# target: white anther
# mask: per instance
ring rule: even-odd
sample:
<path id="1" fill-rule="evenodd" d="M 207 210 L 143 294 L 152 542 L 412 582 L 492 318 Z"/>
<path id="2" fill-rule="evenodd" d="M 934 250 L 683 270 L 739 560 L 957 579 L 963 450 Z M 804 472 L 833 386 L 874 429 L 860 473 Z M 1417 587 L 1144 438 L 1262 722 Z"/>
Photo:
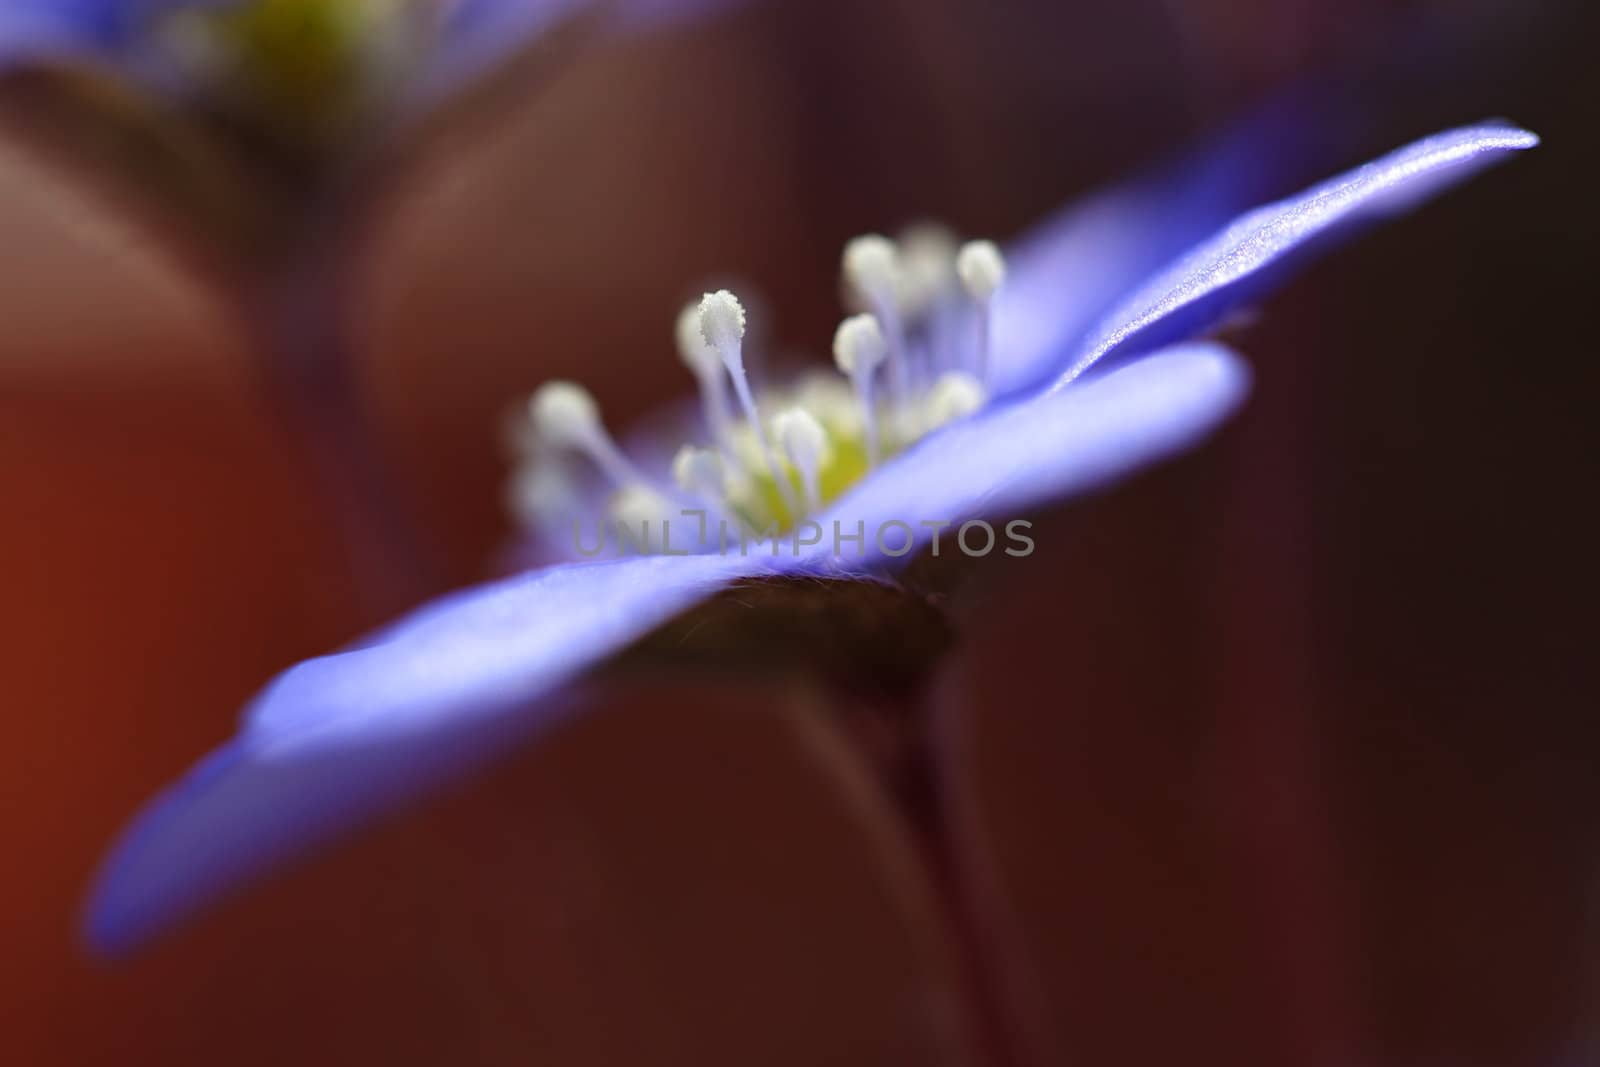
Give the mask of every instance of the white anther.
<path id="1" fill-rule="evenodd" d="M 737 397 L 746 419 L 755 435 L 765 464 L 785 504 L 792 513 L 798 510 L 792 487 L 784 476 L 762 425 L 743 360 L 742 344 L 745 328 L 745 313 L 737 298 L 726 289 L 704 295 L 699 304 L 698 311 L 701 331 L 706 343 L 716 351 L 734 384 Z"/>
<path id="2" fill-rule="evenodd" d="M 906 394 L 906 377 L 904 333 L 900 317 L 901 271 L 895 244 L 881 235 L 867 235 L 853 239 L 847 244 L 842 260 L 844 280 L 860 302 L 876 313 L 887 342 L 890 404 L 898 405 Z"/>
<path id="3" fill-rule="evenodd" d="M 589 438 L 601 427 L 597 405 L 592 395 L 583 387 L 567 381 L 551 381 L 542 386 L 530 400 L 530 413 L 542 437 L 548 444 L 558 447 L 583 447 Z"/>
<path id="4" fill-rule="evenodd" d="M 661 493 L 645 484 L 636 483 L 622 486 L 609 502 L 608 513 L 615 527 L 619 545 L 649 553 L 665 552 L 670 520 L 678 514 L 678 508 Z"/>
<path id="5" fill-rule="evenodd" d="M 854 238 L 847 244 L 842 257 L 842 265 L 846 283 L 864 300 L 875 303 L 881 298 L 893 298 L 899 274 L 898 255 L 894 243 L 881 235 L 872 234 Z"/>
<path id="6" fill-rule="evenodd" d="M 978 345 L 975 366 L 977 376 L 980 382 L 988 382 L 992 331 L 991 314 L 993 297 L 1004 280 L 1006 268 L 1003 256 L 996 245 L 988 241 L 974 241 L 963 246 L 957 258 L 957 270 L 964 288 L 977 307 L 978 319 Z"/>
<path id="7" fill-rule="evenodd" d="M 829 445 L 826 431 L 817 418 L 804 408 L 794 407 L 780 412 L 774 420 L 774 430 L 788 456 L 797 467 L 809 466 L 819 469 L 821 464 L 825 461 Z"/>
<path id="8" fill-rule="evenodd" d="M 883 421 L 883 434 L 893 448 L 904 448 L 916 442 L 930 430 L 923 404 L 907 403 L 887 413 Z"/>
<path id="9" fill-rule="evenodd" d="M 888 356 L 888 346 L 878 322 L 871 314 L 858 314 L 845 319 L 836 330 L 833 347 L 835 362 L 841 371 L 853 379 L 870 376 L 875 368 Z"/>
<path id="10" fill-rule="evenodd" d="M 899 236 L 898 245 L 901 270 L 900 309 L 908 319 L 916 319 L 926 314 L 955 285 L 958 242 L 954 233 L 942 224 L 931 222 L 919 222 L 907 227 Z"/>
<path id="11" fill-rule="evenodd" d="M 980 303 L 987 303 L 1004 281 L 1006 269 L 1004 257 L 996 245 L 989 241 L 973 241 L 962 246 L 956 258 L 956 269 L 964 289 L 973 300 Z"/>
<path id="12" fill-rule="evenodd" d="M 821 507 L 820 471 L 827 458 L 829 444 L 826 430 L 811 413 L 802 408 L 794 407 L 781 412 L 774 420 L 774 432 L 790 462 L 800 474 L 808 509 L 814 512 Z"/>
<path id="13" fill-rule="evenodd" d="M 726 471 L 721 457 L 714 451 L 685 444 L 674 457 L 672 468 L 674 480 L 681 489 L 703 501 L 721 504 L 726 492 Z"/>
<path id="14" fill-rule="evenodd" d="M 730 372 L 736 375 L 742 371 L 742 357 L 741 344 L 745 333 L 746 319 L 744 309 L 733 293 L 725 289 L 704 295 L 698 306 L 699 325 L 704 341 L 716 352 Z"/>
<path id="15" fill-rule="evenodd" d="M 927 429 L 931 430 L 970 416 L 982 408 L 988 399 L 984 385 L 971 375 L 961 372 L 947 372 L 936 381 L 927 398 Z"/>
<path id="16" fill-rule="evenodd" d="M 843 321 L 836 332 L 833 349 L 836 364 L 850 379 L 860 407 L 869 466 L 875 466 L 879 457 L 879 444 L 872 395 L 873 371 L 888 357 L 888 344 L 876 319 L 870 314 L 858 314 Z"/>
<path id="17" fill-rule="evenodd" d="M 589 456 L 609 479 L 620 487 L 643 481 L 641 474 L 618 448 L 607 433 L 600 419 L 598 407 L 590 393 L 582 387 L 568 381 L 552 381 L 541 387 L 530 400 L 529 410 L 542 438 L 551 446 L 581 452 Z"/>

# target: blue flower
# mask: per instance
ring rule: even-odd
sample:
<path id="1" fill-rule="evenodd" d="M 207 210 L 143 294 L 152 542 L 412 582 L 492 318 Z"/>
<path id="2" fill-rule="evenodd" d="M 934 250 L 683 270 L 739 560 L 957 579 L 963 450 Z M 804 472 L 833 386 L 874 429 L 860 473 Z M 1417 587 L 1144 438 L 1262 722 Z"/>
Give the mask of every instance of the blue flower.
<path id="1" fill-rule="evenodd" d="M 256 34 L 277 24 L 295 35 L 294 68 L 303 75 L 309 68 L 304 58 L 322 48 L 341 62 L 364 67 L 401 56 L 414 66 L 405 77 L 406 92 L 388 95 L 387 103 L 430 104 L 494 67 L 562 22 L 590 14 L 621 28 L 658 23 L 725 4 L 729 0 L 627 0 L 599 5 L 591 0 L 467 0 L 441 5 L 432 0 L 9 0 L 0 10 L 0 70 L 12 65 L 92 64 L 145 88 L 180 98 L 191 94 L 205 74 L 214 74 L 221 51 L 239 47 L 241 26 Z"/>
<path id="2" fill-rule="evenodd" d="M 348 650 L 288 669 L 248 708 L 238 735 L 145 809 L 111 855 L 94 892 L 87 921 L 91 942 L 108 953 L 129 949 L 236 884 L 553 726 L 578 707 L 580 676 L 729 585 L 763 579 L 887 583 L 895 567 L 955 528 L 930 525 L 1006 517 L 1103 486 L 1199 442 L 1246 399 L 1249 369 L 1221 343 L 1192 339 L 1283 280 L 1307 255 L 1367 224 L 1395 215 L 1538 140 L 1531 133 L 1494 123 L 1440 133 L 1292 197 L 1226 220 L 1215 166 L 1185 168 L 1195 187 L 1164 178 L 1101 195 L 1048 222 L 1005 254 L 983 241 L 925 257 L 906 240 L 859 239 L 846 254 L 845 275 L 861 312 L 840 328 L 834 353 L 849 382 L 803 383 L 780 393 L 781 413 L 754 391 L 742 365 L 743 311 L 731 293 L 710 294 L 680 322 L 680 351 L 701 380 L 708 446 L 678 453 L 675 485 L 660 476 L 666 456 L 630 458 L 605 437 L 591 399 L 574 385 L 547 387 L 536 398 L 533 423 L 543 463 L 553 446 L 589 457 L 618 487 L 599 513 L 617 519 L 679 515 L 687 502 L 765 530 L 745 551 L 696 539 L 699 551 L 677 556 L 678 540 L 658 526 L 656 554 L 563 562 L 451 596 L 424 608 Z M 845 548 L 827 534 L 813 542 L 809 527 L 868 531 Z M 557 500 L 598 500 L 598 495 L 535 493 L 535 512 Z M 764 406 L 755 420 L 737 412 Z"/>

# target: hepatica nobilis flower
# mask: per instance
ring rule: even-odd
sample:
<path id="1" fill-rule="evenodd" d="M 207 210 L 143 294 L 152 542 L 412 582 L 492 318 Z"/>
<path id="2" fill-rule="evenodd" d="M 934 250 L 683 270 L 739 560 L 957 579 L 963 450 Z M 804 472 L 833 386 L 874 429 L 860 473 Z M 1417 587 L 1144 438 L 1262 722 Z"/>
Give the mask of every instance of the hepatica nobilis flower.
<path id="1" fill-rule="evenodd" d="M 247 711 L 238 735 L 150 805 L 112 853 L 93 896 L 88 922 L 93 942 L 108 952 L 131 947 L 233 885 L 553 725 L 569 707 L 568 687 L 681 617 L 709 609 L 727 589 L 801 588 L 812 601 L 894 588 L 898 565 L 934 554 L 1028 554 L 1024 512 L 1100 486 L 1200 441 L 1246 398 L 1251 374 L 1222 343 L 1193 339 L 1278 282 L 1308 253 L 1368 223 L 1400 212 L 1537 140 L 1525 131 L 1495 123 L 1440 133 L 1302 193 L 1194 234 L 1197 188 L 1160 180 L 1099 197 L 1052 220 L 1005 252 L 985 241 L 959 245 L 935 228 L 852 241 L 842 262 L 852 312 L 833 339 L 838 375 L 763 383 L 754 372 L 740 299 L 720 290 L 691 305 L 679 322 L 677 347 L 700 387 L 687 439 L 627 452 L 605 433 L 591 395 L 569 382 L 546 386 L 532 400 L 528 427 L 533 453 L 512 497 L 551 550 L 570 558 L 430 604 L 349 650 L 296 665 L 271 684 Z M 908 641 L 891 612 L 873 615 L 850 639 L 895 649 Z"/>

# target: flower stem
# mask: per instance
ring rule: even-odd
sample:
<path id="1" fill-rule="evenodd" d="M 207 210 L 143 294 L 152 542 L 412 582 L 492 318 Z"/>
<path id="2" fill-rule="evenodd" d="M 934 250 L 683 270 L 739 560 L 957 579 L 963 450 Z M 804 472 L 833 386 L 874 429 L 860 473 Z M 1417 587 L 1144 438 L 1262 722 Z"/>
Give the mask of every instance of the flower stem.
<path id="1" fill-rule="evenodd" d="M 323 510 L 336 524 L 347 570 L 365 616 L 376 621 L 412 605 L 440 587 L 437 562 L 411 509 L 405 505 L 381 450 L 360 385 L 355 355 L 347 333 L 348 291 L 343 251 L 335 239 L 321 238 L 298 243 L 283 256 L 275 258 L 255 277 L 243 313 L 259 347 L 259 368 L 267 390 Z"/>
<path id="2" fill-rule="evenodd" d="M 867 700 L 858 697 L 842 705 L 852 710 L 844 719 L 845 731 L 896 810 L 921 861 L 926 878 L 946 921 L 965 986 L 963 992 L 972 1015 L 977 1061 L 985 1067 L 1021 1067 L 1025 1062 L 1017 1014 L 1010 1002 L 998 945 L 981 910 L 971 868 L 960 850 L 964 836 L 958 830 L 945 785 L 946 763 L 942 755 L 943 710 L 933 695 L 958 689 L 926 680 L 895 693 L 873 693 Z"/>

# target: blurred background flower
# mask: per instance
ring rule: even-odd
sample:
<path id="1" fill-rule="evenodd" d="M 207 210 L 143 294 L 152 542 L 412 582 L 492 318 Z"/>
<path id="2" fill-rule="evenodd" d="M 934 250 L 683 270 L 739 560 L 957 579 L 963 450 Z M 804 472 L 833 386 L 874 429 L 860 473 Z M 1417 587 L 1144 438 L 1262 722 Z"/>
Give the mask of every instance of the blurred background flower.
<path id="1" fill-rule="evenodd" d="M 239 337 L 330 519 L 345 541 L 345 566 L 374 613 L 401 607 L 442 579 L 431 551 L 374 446 L 371 413 L 355 366 L 348 319 L 352 285 L 370 233 L 407 180 L 415 180 L 437 126 L 492 126 L 503 102 L 529 96 L 572 53 L 574 45 L 711 12 L 728 0 L 114 0 L 20 0 L 0 14 L 0 126 L 11 150 L 24 150 L 49 170 L 71 213 L 88 213 L 197 290 Z"/>
<path id="2" fill-rule="evenodd" d="M 1594 1014 L 1596 844 L 1592 657 L 1594 377 L 1582 289 L 1598 222 L 1592 203 L 1595 15 L 1583 3 L 1302 5 L 1304 19 L 1202 0 L 1096 5 L 909 0 L 872 6 L 782 0 L 646 38 L 591 44 L 488 121 L 446 122 L 352 275 L 360 380 L 412 510 L 430 516 L 453 583 L 477 577 L 504 532 L 495 426 L 505 403 L 545 377 L 583 374 L 625 422 L 675 385 L 663 327 L 701 278 L 724 269 L 771 287 L 780 337 L 827 336 L 835 249 L 850 234 L 928 215 L 998 236 L 1235 112 L 1283 78 L 1321 74 L 1365 108 L 1347 162 L 1429 130 L 1501 112 L 1545 135 L 1539 155 L 1317 269 L 1238 342 L 1258 363 L 1257 394 L 1247 414 L 1202 454 L 1051 522 L 1034 565 L 991 594 L 995 625 L 968 648 L 947 730 L 961 770 L 948 785 L 983 862 L 984 917 L 1029 1061 L 1545 1063 L 1571 1058 Z M 5 786 L 7 1052 L 20 1063 L 334 1060 L 530 1062 L 930 1062 L 959 1052 L 955 956 L 872 802 L 837 778 L 808 717 L 761 689 L 616 691 L 606 710 L 544 749 L 232 905 L 123 970 L 91 967 L 72 944 L 81 887 L 126 812 L 232 728 L 233 709 L 283 664 L 346 640 L 372 621 L 356 598 L 331 530 L 254 388 L 246 342 L 208 291 L 33 153 L 1 148 L 0 484 L 5 486 Z M 1071 606 L 1042 620 L 1015 609 L 1023 593 Z M 1043 657 L 1060 672 L 1048 692 L 1021 666 Z"/>

